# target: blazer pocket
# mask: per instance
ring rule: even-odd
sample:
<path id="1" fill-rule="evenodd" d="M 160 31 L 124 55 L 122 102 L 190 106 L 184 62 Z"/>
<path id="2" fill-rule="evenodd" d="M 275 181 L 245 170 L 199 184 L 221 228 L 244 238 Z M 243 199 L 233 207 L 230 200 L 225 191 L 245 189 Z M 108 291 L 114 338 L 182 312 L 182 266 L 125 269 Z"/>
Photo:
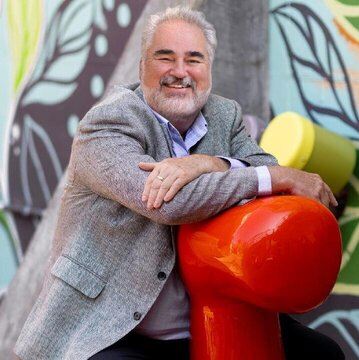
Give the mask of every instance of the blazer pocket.
<path id="1" fill-rule="evenodd" d="M 98 275 L 75 260 L 70 258 L 65 255 L 61 255 L 57 260 L 51 270 L 51 273 L 82 293 L 83 294 L 90 298 L 95 298 L 101 293 L 107 282 Z"/>

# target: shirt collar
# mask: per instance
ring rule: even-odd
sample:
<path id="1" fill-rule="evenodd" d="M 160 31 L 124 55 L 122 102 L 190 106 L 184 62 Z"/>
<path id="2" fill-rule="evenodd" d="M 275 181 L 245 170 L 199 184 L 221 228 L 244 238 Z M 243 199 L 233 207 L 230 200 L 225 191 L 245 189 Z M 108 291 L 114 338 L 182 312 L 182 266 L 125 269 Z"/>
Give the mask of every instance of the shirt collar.
<path id="1" fill-rule="evenodd" d="M 207 122 L 202 113 L 203 112 L 200 112 L 193 123 L 187 131 L 186 134 L 186 138 L 190 137 L 199 138 L 196 142 L 204 136 L 207 132 L 207 126 L 208 126 Z M 155 111 L 151 108 L 150 108 L 159 122 L 166 125 L 170 131 L 171 132 L 177 132 L 178 134 L 178 130 L 170 123 L 171 122 Z"/>

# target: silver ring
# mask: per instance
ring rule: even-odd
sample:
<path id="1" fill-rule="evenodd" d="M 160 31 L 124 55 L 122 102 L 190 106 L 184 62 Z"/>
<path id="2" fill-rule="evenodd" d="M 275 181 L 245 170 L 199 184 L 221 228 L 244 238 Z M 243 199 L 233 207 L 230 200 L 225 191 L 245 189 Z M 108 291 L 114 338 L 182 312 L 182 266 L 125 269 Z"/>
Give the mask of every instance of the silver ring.
<path id="1" fill-rule="evenodd" d="M 160 181 L 164 181 L 164 178 L 163 177 L 158 175 L 157 177 Z"/>

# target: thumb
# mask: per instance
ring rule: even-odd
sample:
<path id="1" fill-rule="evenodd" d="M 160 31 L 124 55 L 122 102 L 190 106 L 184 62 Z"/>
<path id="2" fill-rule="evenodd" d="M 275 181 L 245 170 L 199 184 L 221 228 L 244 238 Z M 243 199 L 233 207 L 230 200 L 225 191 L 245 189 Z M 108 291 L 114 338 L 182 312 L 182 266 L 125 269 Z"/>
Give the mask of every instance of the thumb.
<path id="1" fill-rule="evenodd" d="M 140 169 L 147 171 L 152 171 L 155 167 L 157 163 L 140 162 L 138 165 Z"/>

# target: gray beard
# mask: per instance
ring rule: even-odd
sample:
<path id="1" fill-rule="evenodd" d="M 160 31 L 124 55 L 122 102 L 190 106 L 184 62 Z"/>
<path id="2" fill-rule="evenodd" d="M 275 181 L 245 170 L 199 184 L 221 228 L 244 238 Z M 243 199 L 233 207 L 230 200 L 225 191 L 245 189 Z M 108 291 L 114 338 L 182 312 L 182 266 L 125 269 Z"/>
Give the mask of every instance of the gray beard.
<path id="1" fill-rule="evenodd" d="M 151 108 L 158 113 L 167 119 L 179 122 L 183 122 L 188 121 L 188 119 L 199 113 L 207 101 L 211 90 L 211 87 L 206 91 L 195 91 L 193 95 L 189 99 L 185 96 L 165 96 L 160 89 L 151 89 L 141 84 L 146 101 Z"/>

